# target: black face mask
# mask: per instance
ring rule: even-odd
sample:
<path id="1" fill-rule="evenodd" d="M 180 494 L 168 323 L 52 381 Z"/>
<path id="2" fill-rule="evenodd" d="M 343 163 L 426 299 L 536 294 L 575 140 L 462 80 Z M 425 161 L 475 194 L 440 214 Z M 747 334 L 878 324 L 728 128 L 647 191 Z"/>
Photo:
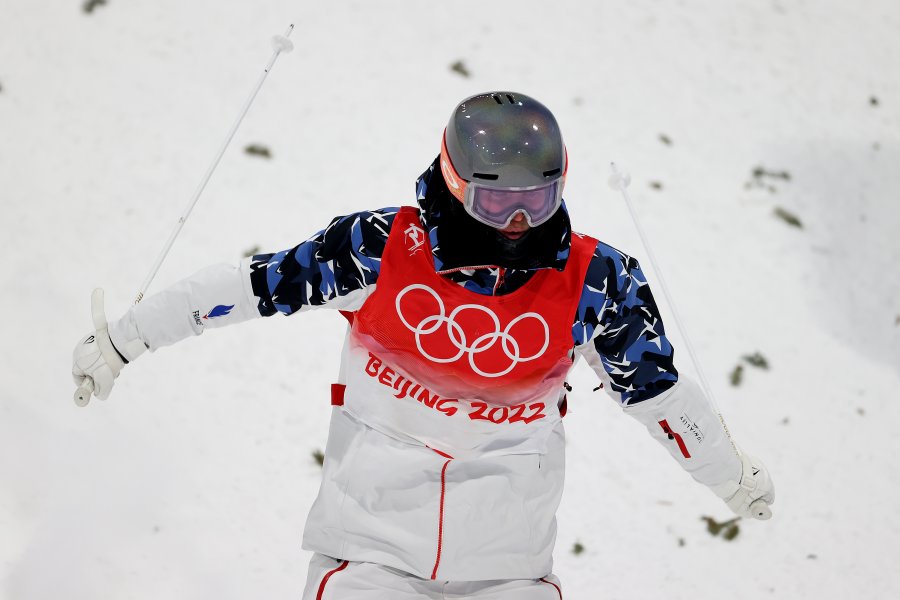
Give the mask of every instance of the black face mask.
<path id="1" fill-rule="evenodd" d="M 426 217 L 431 222 L 437 224 L 437 237 L 444 269 L 489 265 L 494 265 L 511 269 L 531 269 L 554 266 L 564 237 L 568 238 L 570 230 L 568 217 L 564 210 L 558 210 L 546 223 L 530 229 L 522 236 L 516 239 L 508 239 L 496 229 L 478 221 L 467 213 L 464 206 L 449 191 L 438 170 L 428 183 L 426 201 L 429 211 Z"/>

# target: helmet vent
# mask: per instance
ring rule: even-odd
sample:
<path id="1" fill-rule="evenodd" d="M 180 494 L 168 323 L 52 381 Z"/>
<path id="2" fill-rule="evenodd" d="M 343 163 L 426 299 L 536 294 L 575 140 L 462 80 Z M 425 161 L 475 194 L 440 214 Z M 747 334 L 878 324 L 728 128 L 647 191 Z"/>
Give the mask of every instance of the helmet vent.
<path id="1" fill-rule="evenodd" d="M 475 172 L 477 173 L 473 173 L 473 178 L 477 178 L 487 180 L 497 180 L 500 176 L 497 174 L 491 174 L 479 173 Z"/>
<path id="2" fill-rule="evenodd" d="M 497 104 L 503 104 L 503 97 L 498 94 L 492 94 L 491 96 Z M 516 103 L 515 97 L 510 94 L 505 94 L 506 99 L 508 100 L 511 105 Z"/>
<path id="3" fill-rule="evenodd" d="M 561 170 L 560 168 L 555 168 L 555 169 L 544 171 L 543 174 L 544 177 L 550 177 L 558 174 L 562 171 Z"/>

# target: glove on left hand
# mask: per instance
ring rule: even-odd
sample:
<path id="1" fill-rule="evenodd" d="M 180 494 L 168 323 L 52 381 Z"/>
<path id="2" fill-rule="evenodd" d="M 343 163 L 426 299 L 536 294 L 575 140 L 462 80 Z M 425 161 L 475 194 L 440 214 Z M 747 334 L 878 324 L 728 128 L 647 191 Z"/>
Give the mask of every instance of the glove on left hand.
<path id="1" fill-rule="evenodd" d="M 772 517 L 769 505 L 774 503 L 774 486 L 768 471 L 760 460 L 741 452 L 742 474 L 739 482 L 731 481 L 715 486 L 711 486 L 712 491 L 726 502 L 730 509 L 736 514 L 743 517 L 750 517 L 760 520 L 766 520 Z"/>

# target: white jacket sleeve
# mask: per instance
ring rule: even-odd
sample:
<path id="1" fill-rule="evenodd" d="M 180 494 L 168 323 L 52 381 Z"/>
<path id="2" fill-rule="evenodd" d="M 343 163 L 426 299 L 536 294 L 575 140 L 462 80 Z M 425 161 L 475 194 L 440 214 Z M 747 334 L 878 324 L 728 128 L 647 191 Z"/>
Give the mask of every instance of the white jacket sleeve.
<path id="1" fill-rule="evenodd" d="M 668 390 L 655 397 L 623 408 L 625 412 L 643 424 L 654 438 L 662 444 L 676 461 L 698 482 L 711 487 L 717 486 L 729 481 L 741 481 L 742 465 L 739 453 L 721 417 L 714 409 L 698 384 L 681 374 L 678 382 Z"/>
<path id="2" fill-rule="evenodd" d="M 208 267 L 158 293 L 149 296 L 130 308 L 121 318 L 109 324 L 109 335 L 115 347 L 126 360 L 131 361 L 147 349 L 154 351 L 161 347 L 173 344 L 185 338 L 201 334 L 205 329 L 225 326 L 259 317 L 258 300 L 253 295 L 250 283 L 250 258 L 242 261 L 239 266 L 221 264 Z"/>

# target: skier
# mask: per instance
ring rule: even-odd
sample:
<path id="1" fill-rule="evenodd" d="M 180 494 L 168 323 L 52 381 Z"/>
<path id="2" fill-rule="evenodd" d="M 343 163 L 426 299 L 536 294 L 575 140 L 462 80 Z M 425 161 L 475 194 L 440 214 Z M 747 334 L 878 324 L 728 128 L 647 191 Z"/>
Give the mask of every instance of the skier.
<path id="1" fill-rule="evenodd" d="M 557 509 L 563 488 L 566 375 L 579 358 L 592 367 L 608 394 L 649 431 L 696 481 L 711 488 L 737 515 L 762 517 L 759 507 L 774 502 L 774 486 L 763 464 L 738 449 L 698 384 L 678 374 L 658 310 L 637 260 L 572 228 L 562 197 L 567 167 L 567 153 L 555 118 L 545 106 L 524 94 L 503 91 L 471 96 L 456 107 L 446 128 L 439 155 L 417 181 L 418 206 L 370 210 L 334 219 L 325 229 L 290 250 L 247 258 L 237 266 L 212 266 L 146 299 L 115 321 L 85 337 L 75 348 L 73 374 L 77 384 L 90 377 L 97 397 L 106 399 L 121 368 L 141 355 L 210 329 L 278 313 L 288 315 L 319 307 L 337 308 L 349 319 L 339 377 L 331 392 L 332 413 L 320 491 L 306 523 L 303 547 L 314 552 L 303 599 L 409 599 L 454 597 L 529 600 L 561 599 L 560 581 L 551 573 Z"/>

